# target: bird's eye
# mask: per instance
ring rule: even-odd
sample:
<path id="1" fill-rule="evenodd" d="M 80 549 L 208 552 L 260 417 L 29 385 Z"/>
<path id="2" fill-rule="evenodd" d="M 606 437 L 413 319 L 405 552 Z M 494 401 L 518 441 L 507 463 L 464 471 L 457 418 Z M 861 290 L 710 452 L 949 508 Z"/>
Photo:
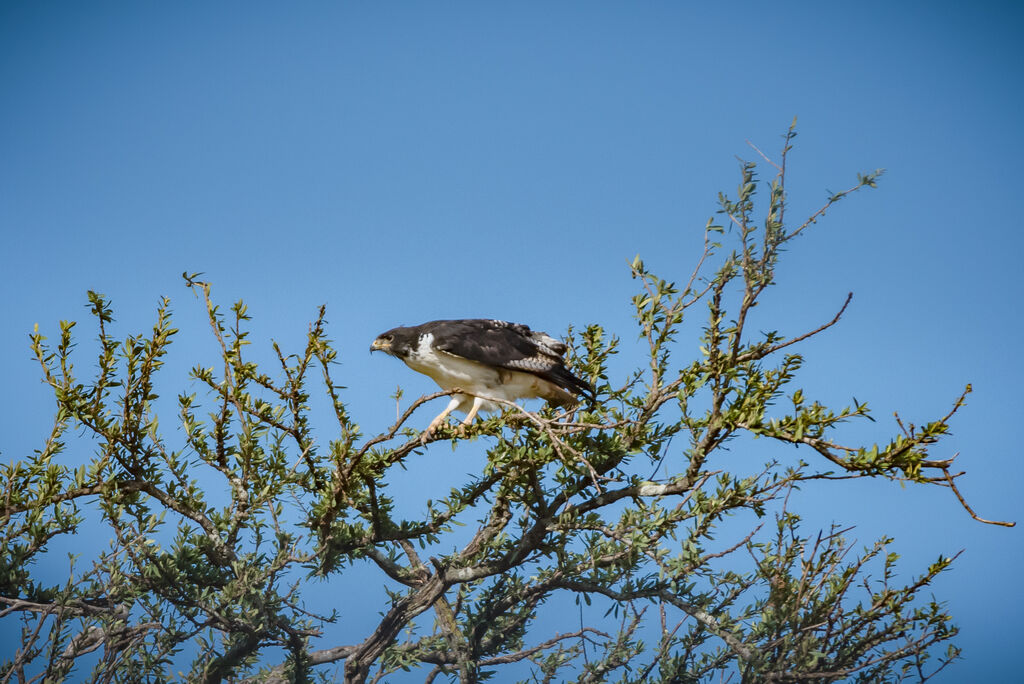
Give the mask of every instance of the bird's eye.
<path id="1" fill-rule="evenodd" d="M 392 335 L 388 334 L 386 335 L 384 335 L 383 338 L 386 341 L 392 341 L 393 337 Z"/>

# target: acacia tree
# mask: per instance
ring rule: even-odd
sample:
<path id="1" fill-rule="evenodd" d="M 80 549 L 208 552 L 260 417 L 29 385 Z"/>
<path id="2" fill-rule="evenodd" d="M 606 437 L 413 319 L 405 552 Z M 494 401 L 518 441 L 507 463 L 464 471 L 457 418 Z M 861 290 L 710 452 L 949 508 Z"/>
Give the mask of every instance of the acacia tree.
<path id="1" fill-rule="evenodd" d="M 424 436 L 411 427 L 416 409 L 448 392 L 418 398 L 381 435 L 365 436 L 346 406 L 322 307 L 303 350 L 288 355 L 275 344 L 276 367 L 265 371 L 245 355 L 247 308 L 239 301 L 227 314 L 215 304 L 209 284 L 186 274 L 186 283 L 205 303 L 220 359 L 191 371 L 202 392 L 178 396 L 177 427 L 168 432 L 155 414 L 157 377 L 175 335 L 165 298 L 151 333 L 116 339 L 106 331 L 114 315 L 104 296 L 88 293 L 100 347 L 95 377 L 85 381 L 74 371 L 73 322 L 62 322 L 55 344 L 36 332 L 30 343 L 58 405 L 51 435 L 34 455 L 3 466 L 0 613 L 6 630 L 19 621 L 21 639 L 7 646 L 0 677 L 21 682 L 91 677 L 93 681 L 299 681 L 343 675 L 348 682 L 379 681 L 400 669 L 420 668 L 427 681 L 522 677 L 535 681 L 687 681 L 796 682 L 925 680 L 957 658 L 954 627 L 942 604 L 920 594 L 952 560 L 943 556 L 906 584 L 895 582 L 896 554 L 888 551 L 889 538 L 856 552 L 837 527 L 804 535 L 786 497 L 794 486 L 811 481 L 875 478 L 948 488 L 974 518 L 957 488 L 952 459 L 930 455 L 970 388 L 954 401 L 947 415 L 919 426 L 898 421 L 896 434 L 880 445 L 845 444 L 835 436 L 840 423 L 871 417 L 866 403 L 831 409 L 794 388 L 800 366 L 799 343 L 837 323 L 846 307 L 818 328 L 792 335 L 750 332 L 748 316 L 773 283 L 780 252 L 848 194 L 874 185 L 881 172 L 868 173 L 797 225 L 786 222 L 786 158 L 796 132 L 790 128 L 774 171 L 763 220 L 755 220 L 756 164 L 745 163 L 736 197 L 719 196 L 721 225 L 709 219 L 698 264 L 681 286 L 658 278 L 637 258 L 631 268 L 640 290 L 632 300 L 647 364 L 627 377 L 611 377 L 608 360 L 624 343 L 593 324 L 568 335 L 574 369 L 598 388 L 594 404 L 573 410 L 529 412 L 515 405 L 463 432 L 445 428 Z M 433 496 L 413 518 L 401 515 L 387 487 L 404 462 L 449 442 L 457 449 L 469 439 L 488 445 L 485 470 Z M 323 627 L 336 617 L 303 600 L 311 576 L 330 580 L 344 598 L 346 573 L 359 564 L 378 569 L 389 596 L 362 641 L 324 644 Z M 81 556 L 65 583 L 45 584 L 32 576 L 57 536 L 75 534 L 86 524 L 109 532 L 109 546 Z M 569 596 L 615 614 L 565 632 L 547 632 L 542 606 Z M 767 457 L 756 471 L 743 472 L 723 447 L 746 434 L 766 441 L 742 441 L 744 453 L 770 441 L 799 446 L 802 458 Z M 329 400 L 337 424 L 313 428 L 309 407 L 318 395 Z M 764 520 L 733 536 L 718 534 L 724 521 L 746 511 Z M 685 318 L 705 317 L 699 343 L 676 339 Z M 93 442 L 95 455 L 85 458 L 82 438 L 65 445 L 70 430 Z"/>

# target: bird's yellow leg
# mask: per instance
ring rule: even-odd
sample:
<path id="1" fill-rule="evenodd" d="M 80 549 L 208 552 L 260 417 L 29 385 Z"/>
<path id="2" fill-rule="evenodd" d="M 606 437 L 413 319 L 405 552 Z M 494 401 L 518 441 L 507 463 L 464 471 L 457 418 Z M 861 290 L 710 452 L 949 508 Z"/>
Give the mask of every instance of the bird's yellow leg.
<path id="1" fill-rule="evenodd" d="M 464 436 L 466 431 L 466 427 L 472 424 L 479 412 L 484 402 L 484 400 L 479 397 L 475 397 L 471 408 L 459 428 L 459 434 Z"/>
<path id="2" fill-rule="evenodd" d="M 453 410 L 457 407 L 460 402 L 460 398 L 454 396 L 443 411 L 436 417 L 431 422 L 426 429 L 420 436 L 420 441 L 425 444 L 430 435 L 434 432 L 439 425 L 444 422 Z"/>
<path id="3" fill-rule="evenodd" d="M 470 425 L 475 419 L 484 402 L 483 398 L 475 397 L 471 408 L 464 420 L 462 421 L 463 425 Z"/>

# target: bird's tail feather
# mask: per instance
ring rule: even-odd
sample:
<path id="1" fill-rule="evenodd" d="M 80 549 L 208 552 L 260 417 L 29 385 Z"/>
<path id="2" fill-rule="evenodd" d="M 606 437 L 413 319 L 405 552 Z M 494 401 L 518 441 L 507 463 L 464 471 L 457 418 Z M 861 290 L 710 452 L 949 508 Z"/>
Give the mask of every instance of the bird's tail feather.
<path id="1" fill-rule="evenodd" d="M 596 394 L 594 389 L 590 383 L 576 376 L 570 371 L 563 367 L 558 367 L 549 372 L 550 380 L 573 395 L 581 395 L 586 399 L 589 406 L 592 407 L 596 404 Z M 571 402 L 561 401 L 553 401 L 553 403 L 570 408 L 578 404 L 574 396 Z"/>

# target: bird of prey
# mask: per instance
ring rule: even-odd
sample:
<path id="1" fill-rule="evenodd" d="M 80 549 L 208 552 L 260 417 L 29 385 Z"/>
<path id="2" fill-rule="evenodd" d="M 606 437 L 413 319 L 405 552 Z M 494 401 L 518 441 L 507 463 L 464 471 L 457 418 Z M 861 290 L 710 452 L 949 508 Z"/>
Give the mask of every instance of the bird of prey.
<path id="1" fill-rule="evenodd" d="M 471 424 L 479 411 L 495 411 L 501 405 L 487 398 L 511 401 L 527 398 L 542 398 L 557 406 L 572 407 L 578 403 L 575 395 L 582 394 L 593 398 L 594 391 L 589 383 L 577 377 L 566 368 L 562 357 L 567 350 L 566 345 L 543 332 L 533 331 L 526 325 L 490 319 L 436 320 L 412 327 L 397 327 L 378 336 L 371 345 L 371 351 L 383 351 L 402 360 L 412 369 L 427 375 L 445 390 L 459 389 L 447 406 L 430 424 L 424 434 L 430 434 L 454 409 L 467 413 L 462 426 Z"/>

